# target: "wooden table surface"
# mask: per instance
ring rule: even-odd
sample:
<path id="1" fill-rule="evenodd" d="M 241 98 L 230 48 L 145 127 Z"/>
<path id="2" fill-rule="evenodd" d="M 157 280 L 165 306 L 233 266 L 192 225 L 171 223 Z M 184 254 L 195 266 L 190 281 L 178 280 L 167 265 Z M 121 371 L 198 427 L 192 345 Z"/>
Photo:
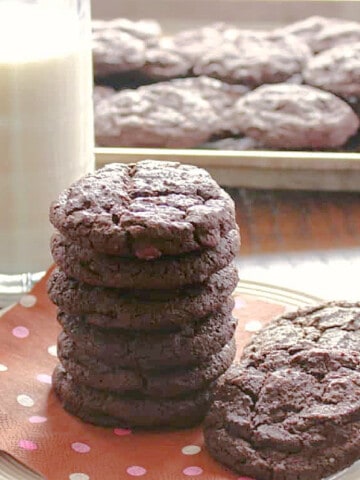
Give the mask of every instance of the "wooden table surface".
<path id="1" fill-rule="evenodd" d="M 358 278 L 360 271 L 360 193 L 292 191 L 275 191 L 240 189 L 228 189 L 236 204 L 237 220 L 241 230 L 242 244 L 238 261 L 241 278 L 266 282 L 286 287 L 298 289 L 329 299 L 360 299 L 360 290 Z"/>

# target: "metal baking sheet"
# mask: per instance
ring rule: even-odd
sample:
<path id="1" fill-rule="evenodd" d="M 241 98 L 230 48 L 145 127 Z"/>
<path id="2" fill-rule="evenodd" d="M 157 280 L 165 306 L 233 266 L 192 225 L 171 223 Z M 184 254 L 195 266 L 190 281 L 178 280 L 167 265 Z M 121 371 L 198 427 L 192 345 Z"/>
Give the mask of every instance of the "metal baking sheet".
<path id="1" fill-rule="evenodd" d="M 148 158 L 164 160 L 175 160 L 204 167 L 224 186 L 266 188 L 342 191 L 360 191 L 360 153 L 316 152 L 239 151 L 123 148 L 96 148 L 97 166 L 112 162 L 134 162 Z M 314 15 L 321 15 L 351 20 L 360 19 L 360 1 L 266 0 L 121 0 L 92 0 L 93 17 L 106 19 L 122 16 L 132 19 L 154 18 L 160 22 L 166 34 L 189 28 L 193 28 L 216 21 L 225 21 L 246 28 L 273 28 Z"/>
<path id="2" fill-rule="evenodd" d="M 360 154 L 356 153 L 306 152 L 250 151 L 245 152 L 204 150 L 156 149 L 134 148 L 95 148 L 97 166 L 100 167 L 112 162 L 131 163 L 146 159 L 155 159 L 167 161 L 177 161 L 203 167 L 223 186 L 274 189 L 318 190 L 331 191 L 360 191 Z"/>

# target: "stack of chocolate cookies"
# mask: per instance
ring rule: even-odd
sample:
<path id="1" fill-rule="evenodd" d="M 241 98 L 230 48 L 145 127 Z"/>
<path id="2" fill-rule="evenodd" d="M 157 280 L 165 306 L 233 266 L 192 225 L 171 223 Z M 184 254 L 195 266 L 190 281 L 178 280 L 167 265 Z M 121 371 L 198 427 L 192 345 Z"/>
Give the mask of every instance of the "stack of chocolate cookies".
<path id="1" fill-rule="evenodd" d="M 206 413 L 212 386 L 231 364 L 235 354 L 235 320 L 232 316 L 233 302 L 231 294 L 238 280 L 236 268 L 232 262 L 239 248 L 240 241 L 232 200 L 203 169 L 176 163 L 147 160 L 133 165 L 111 164 L 81 179 L 61 194 L 51 207 L 50 218 L 57 231 L 51 241 L 52 254 L 58 267 L 49 280 L 48 290 L 50 298 L 58 307 L 58 320 L 63 330 L 58 339 L 58 354 L 60 362 L 54 373 L 55 392 L 66 409 L 86 421 L 105 426 L 156 427 L 184 427 L 196 424 Z"/>

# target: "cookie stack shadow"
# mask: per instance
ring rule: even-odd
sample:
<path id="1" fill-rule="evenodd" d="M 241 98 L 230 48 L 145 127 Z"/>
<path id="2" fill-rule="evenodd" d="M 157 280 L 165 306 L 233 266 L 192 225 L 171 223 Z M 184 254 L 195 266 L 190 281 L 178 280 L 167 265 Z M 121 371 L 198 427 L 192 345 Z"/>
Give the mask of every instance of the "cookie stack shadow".
<path id="1" fill-rule="evenodd" d="M 187 427 L 197 424 L 206 414 L 213 385 L 234 360 L 236 320 L 232 317 L 233 301 L 231 295 L 238 281 L 237 270 L 232 260 L 239 251 L 240 241 L 231 199 L 203 170 L 170 162 L 143 161 L 135 165 L 113 164 L 83 178 L 64 192 L 51 208 L 50 218 L 57 230 L 51 241 L 52 255 L 57 265 L 48 282 L 49 297 L 58 307 L 57 319 L 62 328 L 58 341 L 59 364 L 54 371 L 53 380 L 55 392 L 66 410 L 85 421 L 104 426 L 141 427 Z"/>

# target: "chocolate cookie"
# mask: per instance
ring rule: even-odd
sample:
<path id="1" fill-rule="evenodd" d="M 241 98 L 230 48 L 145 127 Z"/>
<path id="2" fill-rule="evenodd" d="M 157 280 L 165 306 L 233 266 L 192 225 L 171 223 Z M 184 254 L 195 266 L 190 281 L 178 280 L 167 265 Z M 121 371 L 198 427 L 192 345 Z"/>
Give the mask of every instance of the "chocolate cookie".
<path id="1" fill-rule="evenodd" d="M 241 475 L 266 480 L 320 480 L 349 466 L 360 457 L 359 446 L 360 438 L 360 357 L 358 352 L 315 349 L 300 350 L 296 347 L 252 356 L 241 363 L 233 365 L 222 378 L 204 425 L 205 444 L 213 457 Z"/>
<path id="2" fill-rule="evenodd" d="M 115 90 L 109 87 L 103 86 L 96 86 L 98 85 L 94 86 L 93 97 L 94 104 L 95 108 L 103 99 L 111 97 L 115 92 Z"/>
<path id="3" fill-rule="evenodd" d="M 109 20 L 92 20 L 92 31 L 101 31 L 105 29 L 110 30 L 119 30 L 125 32 L 134 37 L 144 41 L 148 45 L 155 44 L 162 34 L 162 30 L 160 25 L 157 21 L 151 20 L 143 20 L 133 21 L 126 18 L 120 18 L 122 17 Z"/>
<path id="4" fill-rule="evenodd" d="M 153 84 L 140 87 L 135 90 L 122 90 L 99 105 L 96 112 L 95 121 L 95 130 L 96 140 L 99 145 L 113 147 L 152 147 L 191 148 L 203 142 L 219 129 L 219 119 L 212 109 L 209 103 L 193 91 L 188 91 L 169 84 Z"/>
<path id="5" fill-rule="evenodd" d="M 295 345 L 301 345 L 304 347 L 314 347 L 334 349 L 344 349 L 360 351 L 360 303 L 340 302 L 330 302 L 313 306 L 302 308 L 294 312 L 286 313 L 273 321 L 254 336 L 249 344 L 245 347 L 243 355 L 246 357 L 255 352 L 272 350 L 279 347 L 284 348 L 289 348 Z"/>
<path id="6" fill-rule="evenodd" d="M 93 32 L 92 39 L 93 58 L 94 72 L 95 76 L 104 76 L 118 72 L 132 70 L 143 65 L 145 61 L 145 55 L 146 47 L 143 41 L 135 38 L 125 32 L 112 29 L 106 29 L 102 30 L 97 30 Z"/>
<path id="7" fill-rule="evenodd" d="M 282 82 L 300 72 L 311 54 L 307 45 L 296 37 L 252 32 L 240 32 L 234 40 L 224 42 L 199 58 L 194 67 L 194 74 L 199 75 L 205 75 L 217 78 L 228 83 L 241 83 L 251 87 L 255 87 L 267 83 L 275 83 Z"/>
<path id="8" fill-rule="evenodd" d="M 102 426 L 155 428 L 156 427 L 181 428 L 189 427 L 198 424 L 203 418 L 208 408 L 210 394 L 208 390 L 197 392 L 175 399 L 155 399 L 139 395 L 122 396 L 113 392 L 107 392 L 98 390 L 79 384 L 59 366 L 55 370 L 53 376 L 53 383 L 56 394 L 64 408 L 70 413 L 87 422 Z"/>
<path id="9" fill-rule="evenodd" d="M 352 43 L 360 42 L 360 22 L 344 21 L 338 21 L 336 22 L 331 22 L 320 31 L 313 40 L 313 50 L 317 53 L 322 52 L 331 48 L 342 45 L 346 46 Z"/>
<path id="10" fill-rule="evenodd" d="M 106 76 L 110 74 L 129 71 L 143 66 L 145 62 L 145 55 L 147 47 L 155 43 L 160 36 L 161 32 L 160 26 L 157 22 L 151 21 L 142 21 L 134 22 L 123 18 L 120 18 L 109 21 L 94 21 L 92 25 L 93 55 L 94 70 L 95 76 Z"/>
<path id="11" fill-rule="evenodd" d="M 216 247 L 223 235 L 235 228 L 234 204 L 230 197 L 221 189 L 205 170 L 192 166 L 171 162 L 147 160 L 134 164 L 110 164 L 92 174 L 87 175 L 62 193 L 57 201 L 52 204 L 50 212 L 50 219 L 54 226 L 69 239 L 87 248 L 92 248 L 97 251 L 117 255 L 131 255 L 144 259 L 153 259 L 165 255 L 176 255 L 187 252 Z"/>
<path id="12" fill-rule="evenodd" d="M 173 36 L 164 37 L 159 39 L 158 42 L 147 49 L 145 55 L 145 65 L 139 70 L 144 74 L 155 80 L 162 80 L 187 76 L 191 74 L 195 61 L 205 53 L 211 50 L 223 42 L 223 31 L 229 27 L 222 23 L 217 23 L 195 29 L 182 31 Z"/>
<path id="13" fill-rule="evenodd" d="M 65 342 L 60 342 L 58 353 L 59 359 L 64 368 L 72 377 L 74 382 L 101 390 L 111 390 L 122 394 L 137 393 L 158 398 L 171 398 L 206 388 L 228 369 L 234 359 L 236 348 L 234 339 L 224 346 L 221 350 L 210 357 L 206 362 L 188 369 L 176 368 L 151 371 L 143 371 L 139 369 L 123 369 L 109 365 L 90 356 L 83 355 L 81 363 L 76 358 L 76 344 L 68 338 Z"/>
<path id="14" fill-rule="evenodd" d="M 214 354 L 220 351 L 233 337 L 237 321 L 231 315 L 234 301 L 230 298 L 220 311 L 213 314 L 204 321 L 188 325 L 179 332 L 173 333 L 157 333 L 138 332 L 122 330 L 105 330 L 87 324 L 85 318 L 81 316 L 69 315 L 62 312 L 58 312 L 58 320 L 65 331 L 59 335 L 59 350 L 68 337 L 75 342 L 77 359 L 80 363 L 85 363 L 83 355 L 95 358 L 109 365 L 119 368 L 140 368 L 146 370 L 162 368 L 193 366 L 205 362 Z"/>
<path id="15" fill-rule="evenodd" d="M 75 278 L 91 285 L 130 289 L 154 290 L 159 289 L 175 289 L 185 286 L 204 282 L 213 274 L 229 265 L 239 250 L 240 244 L 237 230 L 231 230 L 220 242 L 216 248 L 203 250 L 201 253 L 193 252 L 177 257 L 162 257 L 154 261 L 141 260 L 101 254 L 68 241 L 60 234 L 54 234 L 51 241 L 51 249 L 54 260 L 68 276 Z"/>
<path id="16" fill-rule="evenodd" d="M 70 314 L 81 315 L 86 315 L 86 321 L 91 324 L 106 328 L 119 328 L 150 331 L 164 329 L 169 331 L 178 330 L 184 325 L 192 323 L 194 318 L 199 319 L 203 318 L 218 310 L 236 287 L 238 280 L 237 268 L 231 264 L 213 275 L 203 284 L 189 286 L 182 289 L 158 291 L 150 290 L 122 290 L 91 286 L 68 277 L 61 271 L 55 269 L 48 282 L 48 293 L 51 300 L 63 311 Z"/>
<path id="17" fill-rule="evenodd" d="M 171 84 L 187 91 L 193 91 L 197 93 L 208 102 L 218 117 L 220 126 L 219 131 L 212 133 L 215 135 L 222 135 L 225 133 L 237 133 L 238 129 L 234 127 L 233 120 L 234 115 L 233 108 L 236 101 L 246 93 L 249 91 L 249 88 L 243 85 L 233 85 L 227 84 L 217 79 L 204 76 L 185 78 L 170 81 Z"/>
<path id="18" fill-rule="evenodd" d="M 351 96 L 360 97 L 360 42 L 358 43 L 352 43 L 335 47 L 317 55 L 310 59 L 306 67 L 303 72 L 303 76 L 306 83 L 323 89 L 345 98 Z"/>
<path id="19" fill-rule="evenodd" d="M 359 119 L 353 111 L 343 100 L 332 94 L 310 86 L 286 84 L 279 84 L 275 85 L 265 85 L 243 96 L 235 105 L 237 124 L 242 133 L 258 140 L 271 147 L 292 149 L 303 148 L 322 149 L 338 147 L 342 146 L 359 128 Z"/>
<path id="20" fill-rule="evenodd" d="M 330 26 L 342 24 L 346 23 L 346 21 L 339 19 L 331 18 L 320 16 L 312 16 L 302 20 L 294 22 L 283 27 L 278 28 L 273 32 L 277 35 L 281 35 L 285 36 L 290 35 L 295 36 L 303 41 L 310 47 L 312 51 L 316 52 L 317 50 L 316 40 L 318 35 L 320 34 Z"/>

